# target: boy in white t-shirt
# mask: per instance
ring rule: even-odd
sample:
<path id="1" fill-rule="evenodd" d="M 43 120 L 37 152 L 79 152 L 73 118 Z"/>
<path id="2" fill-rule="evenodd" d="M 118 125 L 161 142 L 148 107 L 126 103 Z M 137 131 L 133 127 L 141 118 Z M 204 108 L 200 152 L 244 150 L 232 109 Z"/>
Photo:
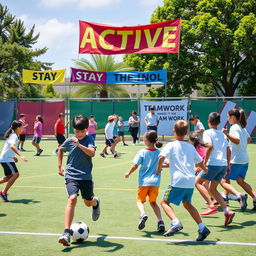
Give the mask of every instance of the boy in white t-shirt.
<path id="1" fill-rule="evenodd" d="M 184 206 L 189 213 L 198 225 L 199 227 L 197 241 L 202 241 L 210 234 L 210 230 L 203 224 L 200 216 L 196 208 L 191 203 L 194 187 L 195 179 L 194 164 L 195 164 L 207 173 L 207 169 L 203 163 L 202 159 L 198 154 L 193 146 L 184 140 L 184 138 L 188 130 L 188 123 L 182 120 L 180 120 L 175 123 L 174 128 L 175 141 L 167 144 L 160 153 L 157 170 L 157 175 L 161 172 L 163 163 L 166 157 L 170 163 L 171 182 L 165 192 L 161 205 L 167 215 L 171 220 L 171 226 L 164 234 L 164 236 L 169 236 L 184 228 L 181 223 L 177 218 L 172 207 L 171 208 L 170 203 L 178 205 L 182 202 Z"/>
<path id="2" fill-rule="evenodd" d="M 224 211 L 225 218 L 224 227 L 231 223 L 235 215 L 235 213 L 228 208 L 221 194 L 217 191 L 217 187 L 220 183 L 222 179 L 226 174 L 229 169 L 230 165 L 230 151 L 227 139 L 221 131 L 217 129 L 217 128 L 220 123 L 220 116 L 217 112 L 213 112 L 209 114 L 208 121 L 208 125 L 211 129 L 206 130 L 203 135 L 203 142 L 207 145 L 206 154 L 204 162 L 207 166 L 208 170 L 207 174 L 201 172 L 196 180 L 196 186 L 200 193 L 204 197 L 208 204 L 208 208 L 206 212 L 200 214 L 203 215 L 208 215 L 214 212 L 218 211 L 214 203 L 205 187 L 204 188 L 203 184 L 206 180 L 210 182 L 209 190 L 212 195 L 215 199 L 221 206 Z"/>

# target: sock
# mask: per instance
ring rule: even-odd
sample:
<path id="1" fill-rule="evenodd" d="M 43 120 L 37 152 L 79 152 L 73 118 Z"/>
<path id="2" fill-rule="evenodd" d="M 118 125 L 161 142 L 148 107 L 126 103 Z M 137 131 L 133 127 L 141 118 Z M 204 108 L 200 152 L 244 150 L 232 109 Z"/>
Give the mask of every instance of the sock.
<path id="1" fill-rule="evenodd" d="M 173 226 L 178 225 L 180 223 L 178 219 L 176 218 L 172 220 L 171 223 Z"/>
<path id="2" fill-rule="evenodd" d="M 70 235 L 70 229 L 64 229 L 64 233 L 69 233 Z"/>
<path id="3" fill-rule="evenodd" d="M 202 232 L 204 230 L 205 226 L 203 223 L 199 223 L 198 226 L 199 228 L 199 232 Z"/>
<path id="4" fill-rule="evenodd" d="M 229 209 L 227 206 L 226 208 L 222 209 L 224 210 L 224 214 L 228 213 Z"/>

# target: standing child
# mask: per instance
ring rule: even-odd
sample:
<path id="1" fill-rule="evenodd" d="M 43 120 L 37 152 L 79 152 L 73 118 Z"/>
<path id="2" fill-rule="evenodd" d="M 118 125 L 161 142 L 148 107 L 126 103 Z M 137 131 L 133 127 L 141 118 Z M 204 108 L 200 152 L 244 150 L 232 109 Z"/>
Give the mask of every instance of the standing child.
<path id="1" fill-rule="evenodd" d="M 11 128 L 8 129 L 5 134 L 4 137 L 6 140 L 5 144 L 0 156 L 0 162 L 4 170 L 4 172 L 5 176 L 0 179 L 0 184 L 7 183 L 3 190 L 1 192 L 0 190 L 0 195 L 4 202 L 9 202 L 7 194 L 8 191 L 17 179 L 19 177 L 19 173 L 15 163 L 19 162 L 18 161 L 18 160 L 15 156 L 16 153 L 23 161 L 27 162 L 27 159 L 23 156 L 20 153 L 17 148 L 18 141 L 18 137 L 22 132 L 23 126 L 22 122 L 15 120 L 12 123 Z"/>
<path id="2" fill-rule="evenodd" d="M 220 115 L 215 112 L 211 112 L 208 118 L 208 124 L 210 128 L 204 132 L 203 136 L 203 140 L 207 146 L 206 156 L 204 162 L 207 166 L 208 169 L 208 173 L 200 173 L 196 180 L 196 186 L 200 193 L 204 197 L 208 204 L 208 208 L 206 212 L 205 212 L 200 215 L 207 215 L 211 214 L 211 210 L 216 212 L 216 207 L 213 201 L 210 197 L 208 192 L 202 184 L 207 180 L 210 181 L 210 185 L 209 190 L 212 195 L 215 199 L 221 206 L 224 211 L 225 220 L 224 227 L 231 223 L 235 215 L 235 213 L 228 208 L 224 200 L 219 192 L 218 193 L 217 187 L 226 173 L 229 168 L 230 160 L 230 151 L 228 146 L 228 142 L 226 138 L 221 131 L 217 128 L 220 123 Z"/>
<path id="3" fill-rule="evenodd" d="M 95 155 L 94 141 L 91 136 L 86 135 L 89 123 L 87 118 L 82 115 L 78 115 L 74 117 L 72 124 L 74 129 L 75 137 L 69 138 L 63 143 L 58 152 L 58 163 L 59 175 L 64 176 L 64 172 L 65 174 L 66 187 L 68 195 L 68 200 L 65 212 L 64 225 L 65 227 L 64 232 L 59 239 L 59 243 L 61 243 L 65 246 L 70 246 L 70 227 L 73 220 L 76 205 L 77 201 L 77 197 L 80 189 L 80 191 L 83 199 L 86 206 L 92 207 L 92 217 L 93 221 L 99 220 L 100 212 L 100 202 L 99 198 L 94 196 L 93 188 L 92 171 L 92 159 Z M 62 166 L 63 152 L 69 152 L 67 162 L 67 166 L 65 173 Z"/>
<path id="4" fill-rule="evenodd" d="M 207 170 L 200 157 L 193 146 L 184 140 L 188 130 L 188 123 L 182 120 L 178 120 L 174 125 L 174 131 L 175 141 L 167 144 L 160 153 L 156 174 L 158 175 L 162 170 L 162 165 L 166 157 L 170 163 L 171 182 L 166 189 L 161 205 L 167 215 L 171 220 L 170 228 L 164 234 L 164 236 L 169 236 L 183 229 L 182 224 L 176 216 L 173 209 L 169 204 L 172 203 L 178 206 L 182 201 L 183 205 L 192 217 L 199 227 L 197 241 L 203 241 L 210 233 L 209 229 L 203 224 L 200 216 L 196 208 L 191 204 L 195 181 L 194 164 L 201 168 L 207 174 Z"/>
<path id="5" fill-rule="evenodd" d="M 95 122 L 94 117 L 95 116 L 91 115 L 89 120 L 88 135 L 92 136 L 95 142 L 96 139 L 96 136 L 97 122 Z"/>
<path id="6" fill-rule="evenodd" d="M 26 128 L 28 125 L 26 122 L 26 118 L 25 114 L 20 114 L 20 118 L 19 120 L 22 124 L 23 125 L 23 129 L 19 137 L 18 150 L 22 151 L 23 152 L 27 151 L 23 148 L 26 137 Z"/>
<path id="7" fill-rule="evenodd" d="M 124 132 L 124 124 L 122 116 L 119 116 L 119 120 L 117 124 L 118 126 L 118 136 L 122 138 L 122 141 L 124 146 L 129 146 L 125 143 Z"/>
<path id="8" fill-rule="evenodd" d="M 41 140 L 42 134 L 43 119 L 41 115 L 37 115 L 36 118 L 35 122 L 34 123 L 34 136 L 32 140 L 32 144 L 35 148 L 36 146 L 37 153 L 33 156 L 40 156 L 40 155 L 43 151 L 43 149 L 41 149 L 39 144 Z"/>
<path id="9" fill-rule="evenodd" d="M 252 188 L 245 180 L 246 174 L 248 169 L 249 157 L 248 159 L 247 145 L 251 140 L 250 136 L 245 128 L 247 124 L 246 118 L 243 110 L 233 109 L 228 112 L 228 122 L 232 125 L 229 134 L 226 129 L 222 129 L 223 133 L 226 135 L 229 140 L 229 143 L 231 151 L 231 164 L 230 173 L 226 175 L 224 180 L 223 185 L 227 190 L 230 190 L 229 179 L 234 180 L 250 195 L 253 200 L 253 206 L 252 210 L 256 211 L 256 192 Z M 245 211 L 247 206 L 247 194 L 242 194 L 236 191 L 234 192 L 237 197 L 242 211 Z"/>
<path id="10" fill-rule="evenodd" d="M 203 131 L 204 133 L 205 129 L 203 125 L 200 120 L 199 120 L 197 115 L 191 115 L 189 119 L 189 121 L 190 121 L 193 126 L 194 124 L 194 131 L 197 135 L 198 134 L 199 137 L 202 141 L 203 135 Z"/>
<path id="11" fill-rule="evenodd" d="M 144 204 L 148 195 L 150 204 L 153 209 L 156 216 L 158 220 L 157 224 L 157 228 L 158 232 L 164 232 L 165 229 L 161 214 L 160 209 L 156 201 L 158 194 L 160 183 L 160 175 L 157 176 L 155 172 L 156 171 L 160 150 L 156 149 L 161 147 L 162 143 L 158 141 L 157 135 L 156 131 L 151 130 L 145 133 L 143 139 L 145 144 L 147 148 L 140 150 L 137 154 L 133 160 L 134 164 L 130 170 L 130 171 L 125 174 L 125 178 L 129 178 L 130 175 L 141 165 L 139 172 L 139 182 L 137 202 L 137 208 L 140 214 L 140 220 L 138 225 L 138 229 L 141 230 L 145 227 L 145 223 L 149 217 L 145 214 Z"/>
<path id="12" fill-rule="evenodd" d="M 114 116 L 112 115 L 108 117 L 108 122 L 106 126 L 105 127 L 105 135 L 106 141 L 105 143 L 106 145 L 103 150 L 99 155 L 105 158 L 108 153 L 107 154 L 107 149 L 109 146 L 112 153 L 113 153 L 115 158 L 119 157 L 119 156 L 115 150 L 115 142 L 113 138 L 113 132 L 115 124 L 114 120 Z"/>

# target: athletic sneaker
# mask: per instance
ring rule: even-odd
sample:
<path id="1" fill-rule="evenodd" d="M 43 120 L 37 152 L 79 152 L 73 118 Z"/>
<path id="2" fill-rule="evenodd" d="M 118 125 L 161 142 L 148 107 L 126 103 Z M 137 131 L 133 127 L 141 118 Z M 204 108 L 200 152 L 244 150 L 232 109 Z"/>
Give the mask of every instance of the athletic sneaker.
<path id="1" fill-rule="evenodd" d="M 100 216 L 100 199 L 98 198 L 96 198 L 98 204 L 96 205 L 98 206 L 93 206 L 92 209 L 93 207 L 92 212 L 92 219 L 93 221 L 97 221 Z"/>
<path id="2" fill-rule="evenodd" d="M 100 153 L 100 156 L 104 158 L 106 158 L 105 154 L 104 153 Z"/>
<path id="3" fill-rule="evenodd" d="M 224 226 L 226 226 L 232 223 L 232 221 L 235 215 L 235 212 L 234 212 L 230 210 L 225 214 L 225 219 Z"/>
<path id="4" fill-rule="evenodd" d="M 203 230 L 201 233 L 198 229 L 198 236 L 196 240 L 197 241 L 202 241 L 211 233 L 209 229 L 206 227 L 205 226 Z"/>
<path id="5" fill-rule="evenodd" d="M 157 227 L 157 231 L 160 233 L 164 232 L 165 230 L 165 226 L 163 220 L 159 220 L 161 221 L 158 221 Z"/>
<path id="6" fill-rule="evenodd" d="M 121 156 L 118 154 L 114 154 L 114 158 L 119 158 Z"/>
<path id="7" fill-rule="evenodd" d="M 253 201 L 253 206 L 252 210 L 255 211 L 256 211 L 256 201 Z"/>
<path id="8" fill-rule="evenodd" d="M 181 223 L 180 222 L 176 225 L 171 225 L 170 229 L 169 229 L 162 235 L 166 236 L 170 236 L 175 233 L 183 229 L 183 227 Z"/>
<path id="9" fill-rule="evenodd" d="M 239 198 L 238 199 L 239 204 L 240 202 L 240 207 L 242 212 L 246 211 L 247 207 L 247 201 L 248 195 L 246 194 L 241 194 Z"/>
<path id="10" fill-rule="evenodd" d="M 20 148 L 21 153 L 22 152 L 26 152 L 26 150 L 22 148 Z"/>
<path id="11" fill-rule="evenodd" d="M 218 212 L 218 210 L 216 206 L 212 207 L 209 206 L 205 212 L 201 213 L 200 214 L 200 215 L 205 216 L 213 214 Z"/>
<path id="12" fill-rule="evenodd" d="M 4 192 L 0 191 L 0 195 L 3 201 L 6 202 L 10 202 L 8 199 L 8 195 L 3 193 Z"/>
<path id="13" fill-rule="evenodd" d="M 58 242 L 62 244 L 64 245 L 62 246 L 70 246 L 70 233 L 66 232 L 64 232 L 59 238 Z"/>
<path id="14" fill-rule="evenodd" d="M 128 146 L 128 144 L 124 143 L 123 146 Z"/>
<path id="15" fill-rule="evenodd" d="M 145 228 L 145 224 L 148 218 L 148 216 L 146 215 L 144 215 L 140 217 L 140 220 L 138 224 L 138 229 L 141 230 Z"/>
<path id="16" fill-rule="evenodd" d="M 51 153 L 56 156 L 58 155 L 58 152 L 54 151 Z"/>
<path id="17" fill-rule="evenodd" d="M 43 151 L 43 149 L 40 149 L 38 154 L 39 154 L 40 156 Z"/>

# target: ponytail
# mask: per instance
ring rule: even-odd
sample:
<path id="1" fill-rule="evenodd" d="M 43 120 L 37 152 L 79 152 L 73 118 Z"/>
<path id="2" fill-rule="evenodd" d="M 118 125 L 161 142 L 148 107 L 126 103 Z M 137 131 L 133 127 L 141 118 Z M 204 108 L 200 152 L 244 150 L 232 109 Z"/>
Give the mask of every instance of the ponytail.
<path id="1" fill-rule="evenodd" d="M 146 132 L 144 136 L 146 137 L 149 142 L 154 143 L 157 148 L 161 148 L 163 145 L 163 143 L 159 141 L 158 140 L 157 132 L 153 130 L 150 130 Z"/>
<path id="2" fill-rule="evenodd" d="M 157 143 L 156 141 L 155 145 L 157 148 L 161 148 L 163 145 L 163 143 L 157 140 Z"/>
<path id="3" fill-rule="evenodd" d="M 15 131 L 18 127 L 22 127 L 22 122 L 16 120 L 15 119 L 12 123 L 11 127 L 5 132 L 4 137 L 6 139 L 9 137 L 12 132 L 16 132 Z"/>
<path id="4" fill-rule="evenodd" d="M 196 132 L 192 132 L 189 136 L 189 140 L 193 142 L 194 147 L 197 148 L 198 145 L 200 145 L 204 147 L 206 147 L 206 144 L 201 140 Z"/>
<path id="5" fill-rule="evenodd" d="M 240 111 L 240 124 L 242 128 L 245 128 L 247 124 L 247 122 L 245 114 L 243 109 L 240 109 L 239 113 Z"/>

